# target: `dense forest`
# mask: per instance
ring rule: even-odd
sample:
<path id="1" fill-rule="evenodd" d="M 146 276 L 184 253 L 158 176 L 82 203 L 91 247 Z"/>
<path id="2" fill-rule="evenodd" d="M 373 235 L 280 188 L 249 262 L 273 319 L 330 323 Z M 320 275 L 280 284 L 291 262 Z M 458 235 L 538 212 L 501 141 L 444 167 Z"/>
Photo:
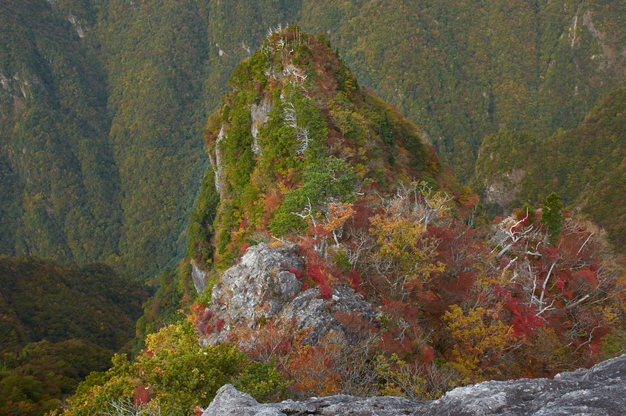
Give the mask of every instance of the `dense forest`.
<path id="1" fill-rule="evenodd" d="M 90 264 L 82 267 L 62 266 L 51 260 L 24 256 L 16 257 L 0 256 L 0 414 L 42 415 L 58 406 L 90 372 L 106 370 L 114 353 L 123 349 L 130 352 L 135 332 L 135 323 L 142 313 L 141 305 L 149 297 L 146 288 L 138 282 L 118 277 L 111 267 L 103 264 Z"/>
<path id="2" fill-rule="evenodd" d="M 454 1 L 392 2 L 279 0 L 262 2 L 203 0 L 56 0 L 1 0 L 0 45 L 0 190 L 0 252 L 11 255 L 33 254 L 81 264 L 103 260 L 129 277 L 153 278 L 185 256 L 188 222 L 208 161 L 203 153 L 202 130 L 210 112 L 218 108 L 234 66 L 257 50 L 269 27 L 298 22 L 306 31 L 325 33 L 360 80 L 421 128 L 421 137 L 435 146 L 442 162 L 454 168 L 460 181 L 469 184 L 482 139 L 501 130 L 532 132 L 539 140 L 546 140 L 559 129 L 574 129 L 596 105 L 623 81 L 625 3 L 618 1 L 549 2 Z"/>
<path id="3" fill-rule="evenodd" d="M 616 249 L 623 253 L 626 246 L 626 214 L 621 200 L 626 193 L 625 154 L 626 137 L 624 129 L 626 114 L 626 88 L 622 87 L 610 93 L 598 106 L 593 109 L 576 129 L 560 130 L 547 139 L 541 140 L 532 132 L 503 130 L 484 139 L 476 168 L 475 188 L 486 194 L 488 199 L 498 200 L 500 208 L 512 209 L 521 207 L 525 203 L 539 204 L 550 192 L 557 192 L 565 204 L 574 207 L 579 214 L 591 220 L 605 231 L 608 239 Z M 499 182 L 502 189 L 485 189 Z"/>

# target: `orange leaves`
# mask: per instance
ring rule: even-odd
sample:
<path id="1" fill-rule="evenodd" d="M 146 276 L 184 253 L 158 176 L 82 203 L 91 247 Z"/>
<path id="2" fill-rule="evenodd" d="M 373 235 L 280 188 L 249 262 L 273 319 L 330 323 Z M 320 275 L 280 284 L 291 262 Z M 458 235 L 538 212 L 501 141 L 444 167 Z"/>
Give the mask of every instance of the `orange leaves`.
<path id="1" fill-rule="evenodd" d="M 339 347 L 322 343 L 315 346 L 305 345 L 301 345 L 295 348 L 292 355 L 287 364 L 288 371 L 295 383 L 290 387 L 306 395 L 324 396 L 336 394 L 339 392 L 341 376 L 333 370 L 333 350 Z"/>
<path id="2" fill-rule="evenodd" d="M 333 233 L 342 226 L 349 218 L 353 216 L 356 212 L 353 208 L 353 203 L 331 202 L 328 205 L 328 214 L 327 214 L 324 222 L 323 227 L 327 232 Z"/>

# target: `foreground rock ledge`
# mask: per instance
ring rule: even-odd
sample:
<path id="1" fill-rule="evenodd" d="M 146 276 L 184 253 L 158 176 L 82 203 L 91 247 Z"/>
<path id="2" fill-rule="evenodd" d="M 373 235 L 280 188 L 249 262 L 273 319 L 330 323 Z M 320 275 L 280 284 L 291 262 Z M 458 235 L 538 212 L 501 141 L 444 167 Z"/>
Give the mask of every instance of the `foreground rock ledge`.
<path id="1" fill-rule="evenodd" d="M 507 381 L 492 381 L 452 390 L 439 400 L 421 402 L 395 397 L 383 397 L 361 398 L 344 395 L 310 399 L 302 402 L 286 401 L 280 403 L 260 404 L 250 396 L 237 390 L 231 385 L 224 385 L 202 416 L 285 416 L 298 415 L 357 416 L 452 415 L 456 416 L 475 415 L 594 415 L 626 416 L 626 355 L 617 358 L 605 361 L 591 368 L 558 374 L 554 379 L 526 379 Z"/>

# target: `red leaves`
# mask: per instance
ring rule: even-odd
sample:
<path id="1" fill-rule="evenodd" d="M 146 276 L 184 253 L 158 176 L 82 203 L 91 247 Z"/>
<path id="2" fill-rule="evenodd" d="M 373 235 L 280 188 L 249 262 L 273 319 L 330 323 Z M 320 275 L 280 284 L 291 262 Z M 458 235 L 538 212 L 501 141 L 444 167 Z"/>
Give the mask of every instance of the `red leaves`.
<path id="1" fill-rule="evenodd" d="M 239 249 L 241 255 L 245 254 L 246 251 L 250 245 L 250 244 L 251 243 L 247 242 L 243 244 Z"/>
<path id="2" fill-rule="evenodd" d="M 215 323 L 215 327 L 218 332 L 221 332 L 223 329 L 225 325 L 225 323 L 224 319 L 218 319 Z"/>
<path id="3" fill-rule="evenodd" d="M 134 404 L 136 407 L 140 406 L 149 402 L 151 398 L 150 387 L 146 387 L 141 385 L 139 385 L 135 388 L 134 395 Z"/>

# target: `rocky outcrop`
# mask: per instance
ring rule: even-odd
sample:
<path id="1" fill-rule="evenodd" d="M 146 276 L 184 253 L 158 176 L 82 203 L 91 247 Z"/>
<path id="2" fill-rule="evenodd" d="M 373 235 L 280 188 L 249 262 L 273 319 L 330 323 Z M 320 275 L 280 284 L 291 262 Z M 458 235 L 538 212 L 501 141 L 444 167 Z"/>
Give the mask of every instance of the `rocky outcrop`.
<path id="1" fill-rule="evenodd" d="M 522 189 L 521 179 L 522 180 L 526 172 L 522 169 L 515 169 L 510 172 L 502 174 L 501 178 L 489 180 L 485 179 L 485 197 L 484 199 L 486 203 L 496 203 L 506 209 L 512 200 L 513 201 Z"/>
<path id="2" fill-rule="evenodd" d="M 255 154 L 259 155 L 262 153 L 262 149 L 259 143 L 258 137 L 258 133 L 260 128 L 268 119 L 267 115 L 273 106 L 271 100 L 263 96 L 258 105 L 254 102 L 251 106 L 251 120 L 252 124 L 251 129 L 251 133 L 253 136 L 253 142 L 252 149 Z"/>
<path id="3" fill-rule="evenodd" d="M 603 362 L 591 368 L 558 374 L 554 379 L 526 379 L 507 381 L 493 381 L 455 389 L 449 392 L 439 400 L 419 402 L 396 397 L 381 397 L 363 398 L 341 395 L 322 398 L 312 398 L 303 402 L 285 401 L 281 403 L 260 404 L 247 394 L 239 392 L 230 385 L 223 386 L 202 416 L 233 415 L 252 416 L 322 415 L 329 416 L 400 416 L 453 415 L 458 416 L 507 414 L 511 416 L 544 415 L 560 415 L 617 416 L 626 414 L 626 355 L 617 358 Z"/>
<path id="4" fill-rule="evenodd" d="M 302 284 L 295 276 L 304 270 L 304 262 L 297 254 L 295 247 L 288 246 L 277 248 L 271 248 L 262 243 L 249 248 L 238 264 L 230 268 L 223 273 L 220 283 L 213 288 L 211 310 L 231 325 L 240 323 L 244 323 L 253 325 L 262 318 L 271 318 L 281 311 L 286 303 L 294 299 L 301 290 Z"/>
<path id="5" fill-rule="evenodd" d="M 298 255 L 298 248 L 294 245 L 284 245 L 276 249 L 262 243 L 248 249 L 237 265 L 230 268 L 223 273 L 221 280 L 213 289 L 211 304 L 209 308 L 214 319 L 224 322 L 223 328 L 218 332 L 207 335 L 202 340 L 203 344 L 214 344 L 223 341 L 233 327 L 245 325 L 253 329 L 260 322 L 272 319 L 276 324 L 298 330 L 308 330 L 307 342 L 314 344 L 323 336 L 331 331 L 336 331 L 344 336 L 348 341 L 355 340 L 358 336 L 355 329 L 342 325 L 335 317 L 338 312 L 358 315 L 358 319 L 376 323 L 377 319 L 373 307 L 363 297 L 351 288 L 340 286 L 335 287 L 328 298 L 324 298 L 318 288 L 303 289 L 303 283 L 299 279 L 305 268 L 304 260 Z"/>
<path id="6" fill-rule="evenodd" d="M 329 299 L 323 297 L 320 290 L 316 288 L 309 289 L 303 292 L 284 307 L 277 319 L 284 324 L 293 323 L 299 331 L 305 329 L 310 331 L 305 341 L 313 345 L 328 332 L 335 331 L 340 334 L 350 343 L 357 341 L 360 335 L 358 329 L 343 325 L 336 319 L 337 313 L 343 312 L 349 314 L 357 315 L 359 319 L 377 325 L 378 320 L 372 305 L 366 301 L 362 295 L 347 287 L 337 286 L 333 291 Z"/>
<path id="7" fill-rule="evenodd" d="M 206 289 L 208 285 L 207 277 L 207 273 L 199 268 L 196 264 L 192 264 L 192 279 L 197 293 L 202 294 Z"/>
<path id="8" fill-rule="evenodd" d="M 312 398 L 304 402 L 297 402 L 290 400 L 284 401 L 280 403 L 260 404 L 249 395 L 238 391 L 232 385 L 228 384 L 219 389 L 214 400 L 205 411 L 202 416 L 273 416 L 300 415 L 333 415 L 386 416 L 407 415 L 419 408 L 423 403 L 396 397 L 375 397 L 364 399 L 346 395 L 339 395 L 321 398 Z"/>

